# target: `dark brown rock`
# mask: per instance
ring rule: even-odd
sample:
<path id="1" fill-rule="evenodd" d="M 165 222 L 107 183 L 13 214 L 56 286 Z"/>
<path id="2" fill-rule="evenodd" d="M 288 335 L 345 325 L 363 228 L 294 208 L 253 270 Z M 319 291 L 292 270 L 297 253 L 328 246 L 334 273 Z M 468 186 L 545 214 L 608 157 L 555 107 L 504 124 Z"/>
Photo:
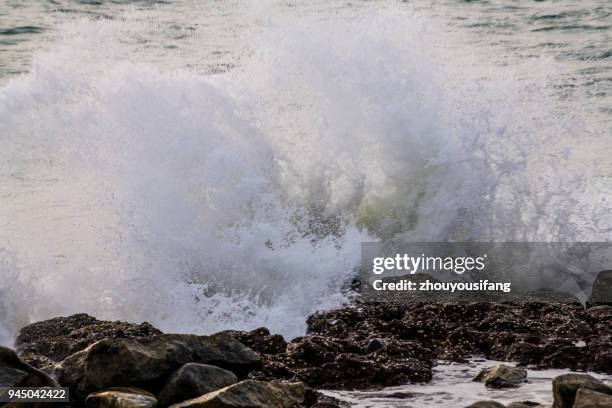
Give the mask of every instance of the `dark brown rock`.
<path id="1" fill-rule="evenodd" d="M 166 406 L 197 397 L 202 395 L 228 386 L 238 382 L 237 376 L 233 373 L 215 366 L 205 364 L 189 363 L 184 365 L 172 374 L 159 394 L 159 401 L 161 406 Z"/>
<path id="2" fill-rule="evenodd" d="M 504 405 L 498 402 L 494 401 L 479 401 L 472 404 L 465 408 L 506 408 Z"/>
<path id="3" fill-rule="evenodd" d="M 223 334 L 204 336 L 172 334 L 133 339 L 105 339 L 93 344 L 83 351 L 74 354 L 62 361 L 58 370 L 60 384 L 70 387 L 71 395 L 78 400 L 84 399 L 89 393 L 113 386 L 136 386 L 151 391 L 156 391 L 161 387 L 161 383 L 171 374 L 185 364 L 193 362 L 218 366 L 234 372 L 239 376 L 245 376 L 250 371 L 260 366 L 260 358 L 256 353 L 230 336 Z"/>
<path id="4" fill-rule="evenodd" d="M 607 394 L 598 392 L 583 388 L 577 390 L 575 401 L 572 408 L 608 408 L 612 407 L 612 395 Z"/>
<path id="5" fill-rule="evenodd" d="M 300 383 L 289 383 L 276 381 L 268 382 L 263 382 L 251 380 L 246 380 L 238 383 L 204 395 L 200 397 L 182 402 L 171 406 L 171 408 L 290 408 L 304 401 L 304 385 Z"/>
<path id="6" fill-rule="evenodd" d="M 370 340 L 369 340 L 367 345 L 366 348 L 366 352 L 369 353 L 375 352 L 385 347 L 385 343 L 384 339 L 380 338 L 374 338 Z"/>
<path id="7" fill-rule="evenodd" d="M 264 327 L 262 327 L 249 332 L 243 331 L 228 330 L 223 332 L 235 338 L 242 343 L 257 352 L 265 354 L 277 354 L 285 351 L 287 344 L 283 337 L 277 334 L 271 335 L 268 329 Z"/>
<path id="8" fill-rule="evenodd" d="M 315 390 L 310 388 L 306 388 L 304 396 L 304 400 L 302 404 L 297 405 L 295 408 L 349 408 L 350 404 L 345 403 L 335 398 L 327 396 Z"/>
<path id="9" fill-rule="evenodd" d="M 592 338 L 586 350 L 588 358 L 587 370 L 591 371 L 607 373 L 612 373 L 612 330 L 606 333 Z"/>
<path id="10" fill-rule="evenodd" d="M 71 316 L 55 318 L 31 324 L 21 329 L 15 343 L 18 352 L 25 361 L 39 368 L 51 365 L 64 359 L 70 355 L 82 350 L 94 343 L 105 338 L 139 338 L 162 334 L 163 333 L 148 323 L 135 324 L 118 321 L 102 321 L 86 314 L 76 314 Z"/>
<path id="11" fill-rule="evenodd" d="M 553 397 L 554 399 L 553 408 L 572 408 L 576 398 L 576 394 L 579 389 L 586 389 L 607 394 L 612 394 L 612 390 L 602 382 L 589 375 L 583 374 L 567 374 L 556 377 L 553 381 Z"/>
<path id="12" fill-rule="evenodd" d="M 612 373 L 612 326 L 609 307 L 596 307 L 586 311 L 577 303 L 532 302 L 518 304 L 504 303 L 367 303 L 314 314 L 308 318 L 308 335 L 295 338 L 287 344 L 281 336 L 273 335 L 264 327 L 249 332 L 230 331 L 217 335 L 228 339 L 217 343 L 217 350 L 241 342 L 261 354 L 255 363 L 237 367 L 225 362 L 201 356 L 202 348 L 191 340 L 174 342 L 175 335 L 151 336 L 155 329 L 118 322 L 101 322 L 85 314 L 57 319 L 30 326 L 22 331 L 20 338 L 25 354 L 37 356 L 42 365 L 53 363 L 56 358 L 77 349 L 102 336 L 111 337 L 66 358 L 60 367 L 61 380 L 73 387 L 81 401 L 87 393 L 111 386 L 124 385 L 140 386 L 158 392 L 171 374 L 187 362 L 218 365 L 237 373 L 238 377 L 266 381 L 278 379 L 303 382 L 309 387 L 345 389 L 372 389 L 408 383 L 430 381 L 432 374 L 432 366 L 437 359 L 462 361 L 475 355 L 503 361 L 513 361 L 542 368 L 555 367 Z M 129 362 L 126 369 L 117 370 L 125 361 Z M 136 337 L 126 340 L 120 336 Z"/>
<path id="13" fill-rule="evenodd" d="M 325 338 L 340 338 L 361 344 L 373 338 L 384 338 L 385 342 L 390 340 L 413 341 L 430 350 L 434 358 L 463 362 L 470 356 L 481 355 L 487 358 L 504 361 L 513 361 L 542 368 L 567 368 L 577 370 L 593 370 L 612 374 L 612 342 L 610 338 L 612 327 L 607 308 L 596 309 L 589 313 L 580 304 L 573 302 L 551 302 L 531 301 L 522 304 L 476 303 L 472 302 L 454 303 L 361 304 L 355 307 L 316 313 L 308 318 L 308 333 Z M 324 357 L 323 349 L 315 353 Z"/>
<path id="14" fill-rule="evenodd" d="M 430 362 L 407 358 L 395 360 L 391 359 L 370 359 L 365 356 L 349 353 L 337 355 L 332 362 L 322 364 L 320 367 L 315 366 L 295 369 L 297 377 L 310 386 L 322 388 L 358 389 L 378 388 L 388 386 L 404 384 L 412 382 L 425 382 L 431 380 L 432 375 Z"/>
<path id="15" fill-rule="evenodd" d="M 612 270 L 600 271 L 597 277 L 593 283 L 592 291 L 588 301 L 588 305 L 594 305 L 592 306 L 603 305 L 612 305 Z"/>
<path id="16" fill-rule="evenodd" d="M 154 395 L 145 390 L 133 387 L 117 387 L 96 392 L 91 394 L 85 399 L 85 408 L 154 408 L 159 404 Z"/>
<path id="17" fill-rule="evenodd" d="M 595 321 L 603 320 L 603 319 L 607 320 L 612 318 L 612 306 L 608 305 L 600 305 L 598 306 L 591 307 L 587 309 L 587 315 Z"/>
<path id="18" fill-rule="evenodd" d="M 484 382 L 487 386 L 495 388 L 502 388 L 515 387 L 524 382 L 527 377 L 527 370 L 519 367 L 513 367 L 502 364 L 493 367 L 482 369 L 480 373 L 474 378 L 474 381 Z"/>
<path id="19" fill-rule="evenodd" d="M 386 340 L 383 347 L 369 353 L 367 349 L 368 340 L 356 340 L 349 336 L 342 338 L 310 335 L 296 338 L 287 347 L 287 351 L 274 356 L 268 355 L 263 358 L 263 371 L 251 373 L 251 378 L 266 380 L 277 378 L 301 381 L 310 387 L 343 389 L 376 388 L 413 382 L 428 381 L 431 377 L 433 353 L 417 342 L 394 339 Z"/>
<path id="20" fill-rule="evenodd" d="M 58 386 L 57 382 L 47 374 L 30 366 L 20 359 L 14 351 L 8 348 L 0 346 L 0 388 L 5 387 L 33 387 Z"/>

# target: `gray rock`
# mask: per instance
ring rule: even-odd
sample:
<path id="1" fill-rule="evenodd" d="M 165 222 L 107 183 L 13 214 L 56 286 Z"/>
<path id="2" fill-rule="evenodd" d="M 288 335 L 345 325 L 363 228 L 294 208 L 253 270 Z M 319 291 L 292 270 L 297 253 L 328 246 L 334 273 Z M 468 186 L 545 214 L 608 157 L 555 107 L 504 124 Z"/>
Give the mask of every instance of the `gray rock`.
<path id="1" fill-rule="evenodd" d="M 58 383 L 52 378 L 43 372 L 30 366 L 21 360 L 14 351 L 8 348 L 0 346 L 0 387 L 33 387 L 58 386 Z"/>
<path id="2" fill-rule="evenodd" d="M 194 398 L 233 384 L 238 381 L 237 376 L 233 373 L 215 366 L 195 363 L 189 363 L 184 365 L 171 375 L 159 395 L 160 405 L 164 406 Z"/>
<path id="3" fill-rule="evenodd" d="M 583 374 L 567 374 L 556 377 L 553 381 L 553 396 L 554 400 L 553 404 L 553 408 L 572 408 L 575 400 L 577 391 L 582 388 L 606 394 L 612 394 L 612 390 L 602 382 L 589 375 Z"/>
<path id="4" fill-rule="evenodd" d="M 158 402 L 154 395 L 145 390 L 134 387 L 115 387 L 90 394 L 85 401 L 85 408 L 153 408 L 157 406 Z"/>
<path id="5" fill-rule="evenodd" d="M 29 374 L 21 370 L 10 367 L 0 367 L 0 387 L 10 387 L 15 386 L 24 382 Z"/>
<path id="6" fill-rule="evenodd" d="M 70 356 L 61 362 L 58 371 L 60 384 L 70 387 L 71 394 L 77 401 L 82 400 L 92 392 L 115 386 L 131 386 L 135 385 L 152 390 L 158 389 L 159 383 L 183 365 L 192 362 L 214 365 L 231 370 L 240 376 L 246 376 L 250 370 L 260 367 L 260 358 L 256 353 L 228 335 L 219 334 L 208 336 L 173 334 L 162 335 L 135 339 L 105 339 L 95 343 L 83 350 Z"/>
<path id="7" fill-rule="evenodd" d="M 371 353 L 375 352 L 385 347 L 385 343 L 384 339 L 380 338 L 374 338 L 370 340 L 369 341 L 367 345 L 366 351 L 368 354 Z"/>
<path id="8" fill-rule="evenodd" d="M 475 381 L 483 382 L 488 386 L 496 388 L 501 388 L 514 387 L 525 381 L 527 377 L 527 372 L 525 369 L 517 367 L 513 367 L 502 364 L 493 367 L 482 369 L 478 375 L 472 380 Z"/>
<path id="9" fill-rule="evenodd" d="M 612 305 L 612 270 L 604 270 L 599 273 L 593 284 L 592 292 L 588 301 L 589 305 Z"/>
<path id="10" fill-rule="evenodd" d="M 296 406 L 300 408 L 304 407 L 315 408 L 350 408 L 351 404 L 344 402 L 332 397 L 323 394 L 318 391 L 308 388 L 306 388 L 304 396 L 304 400 L 302 404 Z"/>
<path id="11" fill-rule="evenodd" d="M 188 400 L 178 404 L 172 405 L 171 408 L 289 408 L 304 400 L 305 389 L 303 383 L 289 383 L 276 381 L 266 382 L 250 380 L 246 380 L 230 386 L 194 399 Z"/>
<path id="12" fill-rule="evenodd" d="M 479 401 L 472 404 L 465 408 L 506 408 L 504 405 L 498 402 L 494 401 Z"/>
<path id="13" fill-rule="evenodd" d="M 585 312 L 590 316 L 596 317 L 605 316 L 605 317 L 612 316 L 612 306 L 606 305 L 599 305 L 601 306 L 596 306 L 588 308 Z"/>
<path id="14" fill-rule="evenodd" d="M 579 388 L 577 392 L 573 408 L 608 408 L 612 407 L 612 395 L 607 394 L 598 392 L 583 388 Z"/>

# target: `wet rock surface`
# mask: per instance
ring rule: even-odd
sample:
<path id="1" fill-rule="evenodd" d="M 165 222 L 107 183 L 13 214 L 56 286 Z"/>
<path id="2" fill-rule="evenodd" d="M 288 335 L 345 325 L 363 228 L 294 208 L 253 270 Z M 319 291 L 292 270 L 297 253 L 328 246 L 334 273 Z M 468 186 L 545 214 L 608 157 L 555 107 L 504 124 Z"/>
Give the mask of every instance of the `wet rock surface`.
<path id="1" fill-rule="evenodd" d="M 288 344 L 285 352 L 262 357 L 263 370 L 250 373 L 251 378 L 267 380 L 278 378 L 289 380 L 301 381 L 314 388 L 326 388 L 343 389 L 376 388 L 413 382 L 425 382 L 431 379 L 432 373 L 433 355 L 431 351 L 414 342 L 389 339 L 382 348 L 373 351 L 368 348 L 368 340 L 357 341 L 350 338 L 329 337 L 317 335 L 311 335 L 296 338 Z"/>
<path id="2" fill-rule="evenodd" d="M 21 329 L 15 343 L 16 348 L 22 359 L 32 365 L 39 368 L 54 364 L 100 340 L 107 338 L 119 339 L 124 338 L 128 339 L 146 337 L 162 334 L 162 332 L 146 322 L 139 324 L 135 324 L 118 321 L 102 321 L 86 314 L 76 314 L 71 316 L 55 318 L 31 324 Z"/>
<path id="3" fill-rule="evenodd" d="M 593 283 L 592 291 L 588 301 L 589 305 L 595 306 L 600 305 L 612 305 L 612 270 L 604 270 L 599 273 L 597 277 Z"/>
<path id="4" fill-rule="evenodd" d="M 28 326 L 21 331 L 17 343 L 21 355 L 33 365 L 43 366 L 54 378 L 22 362 L 19 368 L 10 362 L 17 358 L 10 350 L 0 353 L 0 376 L 4 383 L 16 384 L 28 380 L 55 381 L 70 388 L 75 405 L 81 407 L 90 394 L 114 387 L 140 387 L 153 394 L 162 406 L 190 401 L 191 406 L 215 406 L 201 405 L 203 396 L 225 389 L 228 396 L 251 387 L 262 391 L 275 389 L 272 382 L 300 383 L 303 398 L 294 407 L 341 408 L 344 403 L 319 393 L 316 389 L 371 390 L 410 383 L 431 381 L 433 364 L 438 360 L 462 362 L 475 356 L 504 361 L 511 361 L 534 368 L 559 368 L 612 373 L 612 306 L 602 305 L 585 310 L 580 304 L 529 302 L 520 304 L 468 303 L 359 304 L 341 309 L 317 313 L 309 317 L 307 334 L 289 341 L 263 327 L 252 331 L 228 331 L 210 336 L 163 334 L 147 323 L 138 325 L 122 322 L 103 322 L 85 314 L 53 319 Z M 579 375 L 555 378 L 555 408 L 571 408 L 581 389 L 582 400 L 604 397 L 589 394 L 586 390 L 608 395 L 607 384 Z M 483 382 L 498 387 L 520 384 L 524 379 L 523 368 L 506 367 L 483 374 Z"/>
<path id="5" fill-rule="evenodd" d="M 166 406 L 199 396 L 233 384 L 238 382 L 238 377 L 233 373 L 215 366 L 205 364 L 189 363 L 184 365 L 171 375 L 162 389 L 159 395 L 159 401 L 162 406 Z"/>
<path id="6" fill-rule="evenodd" d="M 158 402 L 154 395 L 144 390 L 133 387 L 118 387 L 100 391 L 91 394 L 85 399 L 85 408 L 155 408 L 158 404 Z"/>
<path id="7" fill-rule="evenodd" d="M 265 354 L 277 354 L 285 351 L 287 344 L 283 337 L 277 334 L 271 335 L 269 329 L 262 327 L 251 331 L 243 331 L 229 330 L 222 332 L 233 337 L 245 345 L 257 352 Z"/>
<path id="8" fill-rule="evenodd" d="M 542 405 L 534 402 L 529 401 L 526 401 L 522 402 L 514 402 L 507 405 L 507 408 L 528 408 L 533 407 L 544 408 Z M 546 407 L 549 408 L 551 407 Z"/>
<path id="9" fill-rule="evenodd" d="M 32 367 L 19 358 L 13 350 L 0 346 L 0 388 L 7 387 L 34 387 L 59 386 L 55 380 L 45 373 Z"/>
<path id="10" fill-rule="evenodd" d="M 294 339 L 284 347 L 268 347 L 271 335 L 263 329 L 241 334 L 240 338 L 262 353 L 263 369 L 250 373 L 250 378 L 266 380 L 277 378 L 301 381 L 314 388 L 352 389 L 375 388 L 430 380 L 433 361 L 440 359 L 463 362 L 474 354 L 495 360 L 510 361 L 536 368 L 561 368 L 612 373 L 612 337 L 610 327 L 611 308 L 604 306 L 590 312 L 578 304 L 529 302 L 521 304 L 481 303 L 413 304 L 369 304 L 318 313 L 308 318 L 308 335 Z M 498 379 L 488 385 L 503 387 L 511 384 Z"/>
<path id="11" fill-rule="evenodd" d="M 513 361 L 538 368 L 561 368 L 612 373 L 612 338 L 610 310 L 605 306 L 590 313 L 579 304 L 530 302 L 521 304 L 479 303 L 465 303 L 365 304 L 355 307 L 318 313 L 308 318 L 308 332 L 312 335 L 343 339 L 357 343 L 368 341 L 373 338 L 380 338 L 414 342 L 421 348 L 430 350 L 436 358 L 460 362 L 473 355 L 483 356 L 490 359 L 504 361 Z"/>
<path id="12" fill-rule="evenodd" d="M 69 387 L 77 400 L 92 392 L 114 386 L 137 386 L 149 390 L 155 390 L 175 371 L 185 364 L 194 363 L 211 364 L 232 371 L 239 376 L 245 376 L 250 370 L 259 367 L 260 359 L 256 353 L 228 335 L 222 334 L 207 336 L 165 334 L 147 338 L 133 339 L 105 339 L 93 344 L 86 349 L 70 356 L 61 362 L 57 371 L 59 383 Z"/>
<path id="13" fill-rule="evenodd" d="M 531 407 L 540 408 L 607 408 L 612 407 L 612 388 L 603 382 L 587 374 L 567 374 L 556 377 L 553 381 L 553 406 L 543 405 L 529 401 L 521 402 L 516 402 L 505 405 L 495 401 L 483 401 L 475 403 L 465 408 L 527 408 Z"/>
<path id="14" fill-rule="evenodd" d="M 498 402 L 494 401 L 479 401 L 475 403 L 465 408 L 506 408 L 504 405 Z"/>
<path id="15" fill-rule="evenodd" d="M 612 396 L 604 393 L 594 391 L 587 389 L 582 388 L 577 391 L 575 400 L 572 408 L 605 408 L 612 407 Z"/>
<path id="16" fill-rule="evenodd" d="M 246 380 L 238 383 L 204 395 L 195 399 L 188 400 L 178 404 L 172 405 L 171 408 L 290 408 L 304 400 L 304 386 L 299 383 L 289 383 L 277 381 L 265 382 L 250 380 Z"/>
<path id="17" fill-rule="evenodd" d="M 325 395 L 318 391 L 306 387 L 304 396 L 304 400 L 301 404 L 297 404 L 295 408 L 302 408 L 306 407 L 313 408 L 349 408 L 350 404 L 342 402 L 335 398 Z"/>
<path id="18" fill-rule="evenodd" d="M 578 390 L 588 390 L 610 395 L 612 395 L 612 388 L 611 388 L 601 381 L 589 375 L 583 374 L 566 374 L 555 378 L 553 381 L 553 395 L 554 399 L 553 408 L 573 408 Z"/>
<path id="19" fill-rule="evenodd" d="M 474 378 L 474 381 L 484 382 L 487 386 L 495 388 L 501 388 L 516 387 L 527 379 L 527 370 L 517 367 L 513 367 L 502 364 L 497 366 L 484 369 Z"/>

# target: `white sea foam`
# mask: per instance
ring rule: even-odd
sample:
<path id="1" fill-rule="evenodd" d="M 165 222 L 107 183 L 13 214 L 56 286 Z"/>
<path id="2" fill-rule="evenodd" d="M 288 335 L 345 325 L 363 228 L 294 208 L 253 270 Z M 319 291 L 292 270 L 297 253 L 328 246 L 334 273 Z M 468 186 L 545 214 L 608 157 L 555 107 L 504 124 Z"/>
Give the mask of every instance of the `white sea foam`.
<path id="1" fill-rule="evenodd" d="M 593 169 L 574 158 L 593 149 L 578 112 L 573 117 L 558 111 L 542 85 L 549 73 L 542 73 L 541 83 L 521 80 L 521 69 L 540 69 L 547 61 L 509 68 L 494 67 L 449 43 L 443 26 L 407 8 L 366 9 L 345 19 L 249 14 L 247 21 L 258 29 L 236 36 L 234 51 L 241 61 L 237 68 L 214 76 L 138 60 L 149 51 L 133 44 L 152 26 L 123 19 L 112 21 L 69 21 L 51 51 L 37 53 L 31 72 L 0 88 L 0 175 L 2 179 L 1 246 L 15 254 L 16 262 L 2 264 L 3 331 L 10 332 L 29 321 L 76 312 L 89 312 L 101 318 L 147 320 L 168 331 L 210 332 L 226 328 L 252 328 L 262 325 L 291 337 L 305 330 L 305 317 L 316 310 L 338 306 L 347 300 L 340 290 L 353 276 L 362 241 L 399 236 L 413 240 L 513 240 L 596 239 L 606 233 L 599 230 L 596 203 L 602 191 L 584 186 Z M 191 58 L 168 50 L 171 58 Z"/>
<path id="2" fill-rule="evenodd" d="M 491 367 L 499 364 L 514 365 L 491 360 L 475 360 L 465 364 L 441 362 L 434 369 L 434 376 L 431 382 L 426 384 L 416 384 L 387 388 L 382 391 L 363 392 L 357 391 L 325 391 L 324 393 L 337 398 L 349 404 L 353 408 L 363 408 L 372 407 L 383 408 L 434 407 L 439 408 L 466 407 L 478 401 L 495 401 L 505 404 L 528 401 L 546 405 L 553 403 L 552 386 L 552 380 L 557 376 L 569 373 L 569 370 L 554 369 L 540 370 L 528 370 L 527 381 L 516 388 L 494 389 L 486 387 L 483 383 L 471 381 L 481 369 Z M 608 381 L 611 377 L 594 373 L 587 373 L 599 379 Z"/>

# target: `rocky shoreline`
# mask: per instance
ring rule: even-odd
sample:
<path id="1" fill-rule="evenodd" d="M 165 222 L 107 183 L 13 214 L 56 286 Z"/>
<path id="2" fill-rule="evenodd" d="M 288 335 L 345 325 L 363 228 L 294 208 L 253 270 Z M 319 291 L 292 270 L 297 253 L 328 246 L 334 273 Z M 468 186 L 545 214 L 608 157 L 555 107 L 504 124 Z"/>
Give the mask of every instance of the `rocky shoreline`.
<path id="1" fill-rule="evenodd" d="M 475 355 L 538 369 L 557 368 L 612 374 L 612 307 L 604 305 L 585 309 L 577 303 L 527 302 L 522 304 L 468 303 L 359 304 L 336 310 L 317 313 L 309 317 L 307 334 L 289 341 L 265 328 L 249 331 L 227 331 L 208 336 L 163 333 L 148 323 L 137 324 L 103 321 L 81 314 L 38 322 L 22 328 L 16 340 L 16 353 L 6 348 L 0 349 L 0 386 L 69 386 L 72 407 L 304 407 L 327 408 L 343 406 L 340 402 L 319 393 L 317 389 L 374 389 L 410 383 L 422 383 L 431 380 L 433 367 L 438 360 L 462 362 Z M 584 374 L 570 374 L 555 380 L 555 408 L 612 406 L 612 387 Z M 479 376 L 490 387 L 520 386 L 520 369 L 499 367 Z M 585 405 L 585 399 L 599 399 L 598 405 Z M 491 401 L 473 407 L 500 407 Z M 25 406 L 10 402 L 7 407 Z M 522 406 L 535 406 L 525 401 Z"/>

